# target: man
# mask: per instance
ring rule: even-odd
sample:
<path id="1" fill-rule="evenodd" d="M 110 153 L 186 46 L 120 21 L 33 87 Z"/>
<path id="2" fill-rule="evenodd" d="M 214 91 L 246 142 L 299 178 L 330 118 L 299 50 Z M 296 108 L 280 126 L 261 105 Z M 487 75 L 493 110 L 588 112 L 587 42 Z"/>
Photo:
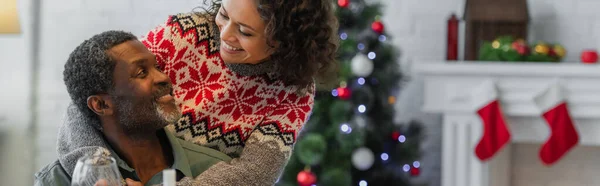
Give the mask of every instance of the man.
<path id="1" fill-rule="evenodd" d="M 218 151 L 204 147 L 179 139 L 163 128 L 169 124 L 177 121 L 181 115 L 179 108 L 174 101 L 170 79 L 158 69 L 155 57 L 135 36 L 129 33 L 120 31 L 108 31 L 94 36 L 90 39 L 85 41 L 72 52 L 65 66 L 64 79 L 67 89 L 75 107 L 70 109 L 78 109 L 89 122 L 73 124 L 79 126 L 60 126 L 70 128 L 75 132 L 80 125 L 92 125 L 103 135 L 104 139 L 85 139 L 90 135 L 74 132 L 65 135 L 72 135 L 71 139 L 94 140 L 105 140 L 109 147 L 110 154 L 116 159 L 121 175 L 129 181 L 135 180 L 147 185 L 162 184 L 162 170 L 171 168 L 176 170 L 178 180 L 184 177 L 193 178 L 217 162 L 231 160 L 228 156 Z M 47 166 L 35 175 L 35 185 L 70 185 L 71 178 L 72 168 L 77 160 L 65 160 L 61 157 L 61 161 L 57 161 Z M 76 143 L 62 141 L 58 143 L 59 149 L 79 149 L 69 146 Z"/>

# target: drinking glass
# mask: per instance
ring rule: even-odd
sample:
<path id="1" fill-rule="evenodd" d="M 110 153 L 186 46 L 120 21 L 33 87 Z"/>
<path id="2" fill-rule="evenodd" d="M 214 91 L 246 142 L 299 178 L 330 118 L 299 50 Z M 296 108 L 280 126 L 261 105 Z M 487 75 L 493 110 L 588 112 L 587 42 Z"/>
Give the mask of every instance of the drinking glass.
<path id="1" fill-rule="evenodd" d="M 97 185 L 118 186 L 123 186 L 125 185 L 116 163 L 115 159 L 109 156 L 89 155 L 90 156 L 85 156 L 79 159 L 75 167 L 71 183 L 71 186 L 93 186 L 98 184 L 96 183 L 103 183 Z"/>

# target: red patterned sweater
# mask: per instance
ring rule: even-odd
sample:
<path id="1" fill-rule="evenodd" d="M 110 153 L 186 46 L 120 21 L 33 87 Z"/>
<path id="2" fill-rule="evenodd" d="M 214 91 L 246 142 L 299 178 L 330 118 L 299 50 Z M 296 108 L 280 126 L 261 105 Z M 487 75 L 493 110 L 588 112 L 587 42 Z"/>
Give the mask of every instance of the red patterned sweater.
<path id="1" fill-rule="evenodd" d="M 228 69 L 219 55 L 219 41 L 210 36 L 214 34 L 216 25 L 200 16 L 191 13 L 170 16 L 165 24 L 156 28 L 143 37 L 142 41 L 157 57 L 159 65 L 170 78 L 174 86 L 175 99 L 183 111 L 183 118 L 171 128 L 179 137 L 197 144 L 214 148 L 235 158 L 230 162 L 216 164 L 196 178 L 196 185 L 273 185 L 280 174 L 290 155 L 297 136 L 312 109 L 314 98 L 313 93 L 297 94 L 291 86 L 286 86 L 280 81 L 271 79 L 267 76 L 242 76 Z"/>

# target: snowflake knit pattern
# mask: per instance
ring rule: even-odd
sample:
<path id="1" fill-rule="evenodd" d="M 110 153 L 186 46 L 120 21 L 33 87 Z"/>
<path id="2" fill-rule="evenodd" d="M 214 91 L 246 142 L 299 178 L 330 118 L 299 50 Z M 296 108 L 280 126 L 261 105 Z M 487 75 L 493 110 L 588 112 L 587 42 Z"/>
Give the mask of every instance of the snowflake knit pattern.
<path id="1" fill-rule="evenodd" d="M 178 137 L 197 144 L 213 148 L 225 153 L 235 159 L 228 163 L 217 164 L 195 179 L 201 180 L 203 185 L 272 185 L 280 174 L 290 155 L 298 134 L 310 114 L 314 100 L 313 92 L 298 94 L 294 86 L 288 86 L 266 74 L 262 75 L 244 76 L 228 69 L 219 54 L 219 41 L 215 39 L 216 25 L 204 17 L 194 13 L 171 15 L 165 24 L 150 31 L 142 40 L 149 50 L 155 54 L 160 67 L 170 78 L 173 84 L 176 101 L 182 110 L 183 117 L 170 128 Z M 234 177 L 222 180 L 225 175 Z"/>

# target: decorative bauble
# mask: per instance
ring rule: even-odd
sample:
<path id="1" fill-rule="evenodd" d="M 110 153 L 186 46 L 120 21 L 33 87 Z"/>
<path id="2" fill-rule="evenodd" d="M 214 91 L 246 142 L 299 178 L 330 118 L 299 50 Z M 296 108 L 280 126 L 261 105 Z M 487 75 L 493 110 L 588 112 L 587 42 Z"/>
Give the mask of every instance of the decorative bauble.
<path id="1" fill-rule="evenodd" d="M 350 88 L 346 87 L 340 87 L 336 89 L 337 93 L 338 93 L 338 97 L 343 100 L 347 100 L 351 98 L 352 92 Z"/>
<path id="2" fill-rule="evenodd" d="M 299 141 L 297 145 L 298 157 L 301 162 L 307 165 L 315 165 L 319 164 L 322 160 L 325 154 L 327 146 L 324 137 L 319 134 L 312 133 L 308 134 L 301 139 Z"/>
<path id="3" fill-rule="evenodd" d="M 598 55 L 596 51 L 594 50 L 584 50 L 581 54 L 581 61 L 584 63 L 596 63 L 598 60 Z"/>
<path id="4" fill-rule="evenodd" d="M 501 44 L 500 45 L 500 41 L 496 39 L 496 41 L 495 39 L 492 43 L 492 48 L 497 49 L 499 49 Z"/>
<path id="5" fill-rule="evenodd" d="M 299 172 L 297 176 L 297 181 L 300 186 L 310 186 L 316 183 L 317 179 L 316 175 L 309 171 L 305 170 L 300 172 Z"/>
<path id="6" fill-rule="evenodd" d="M 553 50 L 557 57 L 559 57 L 561 59 L 565 57 L 566 56 L 566 52 L 567 52 L 565 48 L 561 45 L 558 44 L 554 45 Z"/>
<path id="7" fill-rule="evenodd" d="M 534 52 L 538 54 L 547 55 L 549 54 L 550 50 L 550 48 L 547 44 L 543 43 L 539 43 L 534 46 Z"/>
<path id="8" fill-rule="evenodd" d="M 529 49 L 526 42 L 522 39 L 517 39 L 519 40 L 515 40 L 512 44 L 512 49 L 517 51 L 520 55 L 527 55 L 529 51 Z"/>
<path id="9" fill-rule="evenodd" d="M 412 168 L 411 168 L 410 172 L 411 176 L 419 176 L 420 174 L 420 168 L 414 167 Z"/>
<path id="10" fill-rule="evenodd" d="M 367 127 L 369 120 L 366 115 L 355 114 L 352 118 L 350 123 L 351 123 L 361 129 Z"/>
<path id="11" fill-rule="evenodd" d="M 391 138 L 394 140 L 398 140 L 398 139 L 400 136 L 401 135 L 400 132 L 396 131 L 394 131 L 393 133 L 392 131 Z"/>
<path id="12" fill-rule="evenodd" d="M 353 166 L 357 169 L 362 171 L 367 170 L 373 165 L 375 158 L 373 153 L 369 148 L 365 147 L 363 147 L 356 149 L 352 154 L 352 159 L 351 159 Z"/>
<path id="13" fill-rule="evenodd" d="M 365 77 L 370 75 L 373 72 L 374 66 L 373 62 L 365 55 L 361 53 L 359 53 L 352 59 L 351 64 L 351 69 L 353 74 L 357 76 Z"/>
<path id="14" fill-rule="evenodd" d="M 371 26 L 372 30 L 379 34 L 383 34 L 384 30 L 384 24 L 380 21 L 376 21 L 374 22 L 373 22 Z"/>
<path id="15" fill-rule="evenodd" d="M 338 0 L 338 5 L 343 8 L 347 8 L 349 5 L 350 4 L 350 0 Z"/>

